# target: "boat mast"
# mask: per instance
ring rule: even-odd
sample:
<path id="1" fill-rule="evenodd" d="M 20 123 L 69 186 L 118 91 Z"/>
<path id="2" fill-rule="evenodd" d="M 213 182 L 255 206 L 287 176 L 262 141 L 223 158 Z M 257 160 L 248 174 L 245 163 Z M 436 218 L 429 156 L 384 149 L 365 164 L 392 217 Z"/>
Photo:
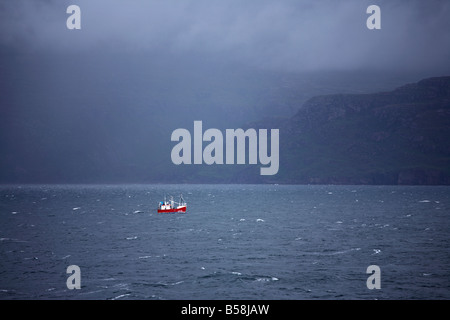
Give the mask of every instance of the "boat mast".
<path id="1" fill-rule="evenodd" d="M 185 202 L 182 196 L 182 194 L 180 194 L 180 205 L 185 205 Z"/>

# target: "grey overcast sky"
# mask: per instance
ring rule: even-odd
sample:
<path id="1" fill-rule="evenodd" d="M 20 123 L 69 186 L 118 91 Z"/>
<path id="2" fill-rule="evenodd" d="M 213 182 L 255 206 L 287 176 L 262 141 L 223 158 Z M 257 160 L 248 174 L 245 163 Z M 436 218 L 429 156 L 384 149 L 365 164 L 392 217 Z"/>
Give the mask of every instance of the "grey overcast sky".
<path id="1" fill-rule="evenodd" d="M 167 55 L 202 56 L 216 57 L 263 68 L 292 71 L 313 70 L 349 70 L 365 68 L 388 69 L 395 68 L 407 70 L 415 69 L 440 70 L 448 71 L 450 58 L 450 0 L 391 0 L 387 1 L 347 0 L 342 1 L 326 0 L 315 1 L 287 0 L 169 0 L 162 1 L 142 0 L 66 0 L 3 0 L 0 4 L 0 43 L 2 52 L 29 53 L 89 53 L 96 52 L 155 53 Z M 81 30 L 70 30 L 66 28 L 67 8 L 71 3 L 81 7 Z M 367 15 L 366 10 L 371 3 L 381 7 L 381 30 L 368 30 L 366 26 Z"/>
<path id="2" fill-rule="evenodd" d="M 313 96 L 334 93 L 359 93 L 384 91 L 425 78 L 450 74 L 450 0 L 159 0 L 0 0 L 0 182 L 121 182 L 154 181 L 160 172 L 172 172 L 174 166 L 170 159 L 171 133 L 175 128 L 191 128 L 194 120 L 202 120 L 205 127 L 234 128 L 269 117 L 290 117 L 297 113 L 305 101 Z M 81 8 L 81 30 L 67 30 L 67 7 L 73 3 Z M 366 26 L 368 6 L 373 4 L 381 7 L 381 30 L 369 30 Z"/>

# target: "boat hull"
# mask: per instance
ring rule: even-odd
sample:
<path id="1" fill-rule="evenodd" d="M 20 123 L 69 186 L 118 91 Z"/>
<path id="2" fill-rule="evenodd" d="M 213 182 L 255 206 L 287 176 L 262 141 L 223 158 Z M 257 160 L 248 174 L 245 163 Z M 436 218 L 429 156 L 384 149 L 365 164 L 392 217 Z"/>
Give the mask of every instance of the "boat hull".
<path id="1" fill-rule="evenodd" d="M 180 207 L 168 209 L 158 209 L 157 212 L 160 213 L 185 213 L 186 211 L 186 206 L 182 206 Z"/>

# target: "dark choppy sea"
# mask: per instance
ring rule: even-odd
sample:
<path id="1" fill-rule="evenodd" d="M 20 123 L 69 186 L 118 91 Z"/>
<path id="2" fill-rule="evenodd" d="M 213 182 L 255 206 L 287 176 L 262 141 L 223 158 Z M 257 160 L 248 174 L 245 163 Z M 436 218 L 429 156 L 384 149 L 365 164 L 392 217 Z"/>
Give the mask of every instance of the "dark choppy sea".
<path id="1" fill-rule="evenodd" d="M 450 299 L 450 187 L 378 186 L 294 186 L 272 185 L 25 185 L 0 187 L 0 299 L 270 299 Z M 167 194 L 178 196 L 181 192 L 188 203 L 188 214 L 156 214 L 157 203 Z M 65 271 L 70 264 L 80 266 L 81 289 L 68 290 L 66 281 L 69 276 Z M 369 275 L 365 272 L 369 265 L 379 265 L 381 289 L 368 290 L 366 283 Z"/>

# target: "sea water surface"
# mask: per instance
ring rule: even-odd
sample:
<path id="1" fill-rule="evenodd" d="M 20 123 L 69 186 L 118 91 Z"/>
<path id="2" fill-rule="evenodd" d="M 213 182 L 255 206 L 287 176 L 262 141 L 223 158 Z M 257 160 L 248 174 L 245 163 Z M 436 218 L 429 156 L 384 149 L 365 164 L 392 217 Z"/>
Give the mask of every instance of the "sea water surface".
<path id="1" fill-rule="evenodd" d="M 267 185 L 18 185 L 0 187 L 0 299 L 261 299 L 450 299 L 450 247 L 449 243 L 450 187 L 420 186 L 301 186 Z M 176 198 L 181 192 L 188 205 L 187 214 L 158 214 L 155 209 L 165 194 L 172 194 Z M 66 272 L 69 265 L 77 265 L 80 269 L 81 289 L 68 289 L 66 282 L 70 275 Z M 372 275 L 365 272 L 371 264 L 380 267 L 380 289 L 367 289 L 367 279 Z"/>

